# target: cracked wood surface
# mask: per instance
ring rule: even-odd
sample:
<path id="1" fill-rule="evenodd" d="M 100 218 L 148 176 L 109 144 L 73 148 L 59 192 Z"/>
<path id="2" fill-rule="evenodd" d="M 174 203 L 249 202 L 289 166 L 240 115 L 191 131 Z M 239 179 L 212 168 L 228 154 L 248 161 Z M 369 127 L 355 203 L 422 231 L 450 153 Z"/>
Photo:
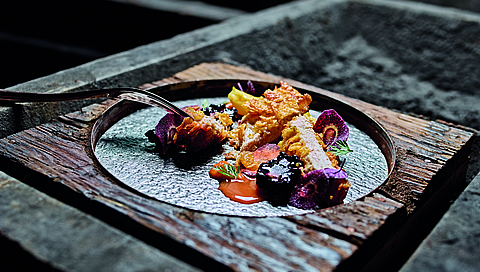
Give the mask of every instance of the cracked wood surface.
<path id="1" fill-rule="evenodd" d="M 341 264 L 353 259 L 359 248 L 371 247 L 393 235 L 399 225 L 404 224 L 423 202 L 427 202 L 431 194 L 458 173 L 466 161 L 472 133 L 441 122 L 429 121 L 394 112 L 387 109 L 294 81 L 255 71 L 247 68 L 217 63 L 204 63 L 176 74 L 172 77 L 143 85 L 142 88 L 188 80 L 205 79 L 244 79 L 274 81 L 284 80 L 290 84 L 339 99 L 363 111 L 383 126 L 395 142 L 398 162 L 390 179 L 372 194 L 351 203 L 320 210 L 310 214 L 285 217 L 249 218 L 218 215 L 187 210 L 146 197 L 120 185 L 98 164 L 91 149 L 90 135 L 93 122 L 116 101 L 110 100 L 84 108 L 80 111 L 61 116 L 56 121 L 23 131 L 0 140 L 0 153 L 3 158 L 47 176 L 52 180 L 124 214 L 160 235 L 167 236 L 177 243 L 188 247 L 236 271 L 317 271 L 330 271 L 355 267 L 355 261 L 342 268 Z M 373 258 L 375 251 L 368 256 Z"/>

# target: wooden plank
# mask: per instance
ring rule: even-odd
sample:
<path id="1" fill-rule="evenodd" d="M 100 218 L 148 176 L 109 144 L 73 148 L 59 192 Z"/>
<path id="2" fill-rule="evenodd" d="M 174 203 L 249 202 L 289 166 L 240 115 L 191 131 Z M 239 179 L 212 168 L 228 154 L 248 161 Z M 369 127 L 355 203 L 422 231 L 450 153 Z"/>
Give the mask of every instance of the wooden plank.
<path id="1" fill-rule="evenodd" d="M 231 217 L 205 213 L 192 212 L 151 199 L 147 199 L 115 184 L 101 170 L 87 154 L 83 141 L 87 135 L 87 130 L 57 122 L 53 122 L 43 126 L 24 131 L 1 140 L 0 151 L 3 155 L 43 174 L 85 195 L 132 217 L 146 226 L 189 246 L 237 270 L 249 269 L 274 271 L 307 270 L 312 267 L 330 270 L 356 250 L 357 246 L 352 244 L 281 218 L 251 218 Z"/>
<path id="2" fill-rule="evenodd" d="M 47 176 L 54 181 L 58 182 L 131 218 L 143 226 L 171 239 L 180 245 L 193 249 L 237 271 L 253 270 L 280 271 L 306 271 L 310 270 L 331 271 L 348 260 L 353 260 L 349 267 L 355 267 L 355 255 L 360 248 L 370 247 L 374 248 L 391 236 L 398 227 L 409 219 L 409 215 L 416 211 L 419 201 L 426 201 L 429 196 L 424 192 L 429 188 L 435 188 L 435 184 L 442 185 L 456 174 L 455 166 L 464 164 L 467 157 L 468 144 L 472 133 L 441 123 L 424 120 L 399 113 L 294 81 L 255 71 L 247 68 L 217 63 L 205 63 L 178 73 L 172 77 L 140 86 L 144 88 L 186 80 L 217 78 L 254 79 L 272 81 L 284 80 L 294 85 L 337 98 L 364 111 L 386 128 L 397 145 L 397 165 L 391 178 L 373 194 L 354 202 L 299 216 L 267 218 L 248 218 L 224 216 L 186 210 L 146 197 L 121 186 L 97 164 L 90 147 L 90 133 L 94 120 L 115 101 L 110 100 L 87 107 L 80 111 L 62 116 L 56 121 L 0 139 L 0 153 L 4 158 Z M 366 257 L 372 257 L 374 252 Z"/>

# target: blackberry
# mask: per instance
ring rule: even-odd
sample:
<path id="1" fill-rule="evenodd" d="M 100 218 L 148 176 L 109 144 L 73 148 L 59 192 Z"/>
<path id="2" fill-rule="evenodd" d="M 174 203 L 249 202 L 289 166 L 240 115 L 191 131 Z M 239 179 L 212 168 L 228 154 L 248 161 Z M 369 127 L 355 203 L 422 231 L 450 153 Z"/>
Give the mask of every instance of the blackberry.
<path id="1" fill-rule="evenodd" d="M 208 115 L 212 115 L 216 112 L 220 112 L 220 113 L 225 111 L 225 104 L 210 104 L 210 105 L 201 109 L 204 113 L 204 114 L 208 116 Z"/>
<path id="2" fill-rule="evenodd" d="M 236 121 L 240 119 L 240 117 L 237 113 L 237 111 L 234 107 L 228 108 L 227 109 L 226 104 L 223 103 L 219 104 L 211 104 L 208 106 L 201 109 L 204 113 L 206 115 L 214 115 L 216 111 L 221 113 L 223 112 L 227 114 L 228 114 L 233 121 Z"/>
<path id="3" fill-rule="evenodd" d="M 256 183 L 259 188 L 278 193 L 286 192 L 290 192 L 301 177 L 301 167 L 303 166 L 303 162 L 296 156 L 289 156 L 282 152 L 281 152 L 278 157 L 267 162 L 261 163 L 257 171 L 256 178 Z"/>

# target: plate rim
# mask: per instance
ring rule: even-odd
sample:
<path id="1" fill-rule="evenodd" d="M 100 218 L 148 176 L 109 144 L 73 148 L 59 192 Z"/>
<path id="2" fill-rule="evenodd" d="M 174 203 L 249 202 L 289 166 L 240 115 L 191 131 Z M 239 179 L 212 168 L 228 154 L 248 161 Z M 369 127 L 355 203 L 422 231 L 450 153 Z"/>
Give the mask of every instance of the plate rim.
<path id="1" fill-rule="evenodd" d="M 370 137 L 381 151 L 386 160 L 388 171 L 387 175 L 384 180 L 366 194 L 350 203 L 360 200 L 371 194 L 388 181 L 392 174 L 395 167 L 396 159 L 395 145 L 391 137 L 382 125 L 362 111 L 351 105 L 341 100 L 314 90 L 311 90 L 292 84 L 290 85 L 301 93 L 307 93 L 313 96 L 320 97 L 322 99 L 313 99 L 314 107 L 309 107 L 320 112 L 328 108 L 327 106 L 320 110 L 314 109 L 321 104 L 332 104 L 331 108 L 334 108 L 344 120 L 353 125 Z M 229 93 L 232 87 L 239 83 L 245 86 L 248 81 L 252 82 L 256 88 L 261 85 L 264 88 L 274 88 L 274 86 L 278 86 L 281 82 L 258 80 L 236 79 L 205 79 L 201 80 L 192 80 L 176 82 L 152 87 L 145 90 L 161 95 L 167 94 L 169 100 L 173 102 L 180 100 L 225 96 Z M 101 114 L 95 121 L 90 132 L 90 145 L 94 158 L 106 173 L 110 173 L 99 161 L 95 153 L 95 149 L 98 141 L 106 131 L 119 121 L 132 113 L 148 106 L 140 103 L 121 99 L 112 105 Z M 182 94 L 179 90 L 193 89 L 194 87 L 193 96 Z M 222 93 L 216 91 L 208 93 L 204 91 L 211 91 L 214 88 L 223 88 Z M 136 192 L 147 197 L 152 197 L 125 185 Z M 184 207 L 173 204 L 157 199 L 159 201 L 182 208 Z M 124 184 L 122 181 L 110 174 L 116 180 Z M 200 92 L 196 90 L 203 88 L 206 90 Z"/>

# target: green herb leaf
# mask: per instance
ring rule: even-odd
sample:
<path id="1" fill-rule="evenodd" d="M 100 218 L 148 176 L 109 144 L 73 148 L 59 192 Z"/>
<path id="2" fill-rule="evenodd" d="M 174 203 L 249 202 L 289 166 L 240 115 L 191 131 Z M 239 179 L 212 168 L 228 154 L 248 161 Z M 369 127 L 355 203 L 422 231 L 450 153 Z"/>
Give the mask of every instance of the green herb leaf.
<path id="1" fill-rule="evenodd" d="M 219 171 L 218 172 L 230 178 L 234 178 L 233 179 L 237 178 L 237 177 L 240 172 L 240 168 L 238 166 L 238 168 L 230 164 L 225 164 L 221 166 L 216 166 L 212 169 Z"/>
<path id="2" fill-rule="evenodd" d="M 328 152 L 330 152 L 336 155 L 345 155 L 353 151 L 348 145 L 346 141 L 340 140 L 338 140 L 334 143 L 337 145 L 331 145 L 329 149 L 328 148 Z"/>
<path id="3" fill-rule="evenodd" d="M 202 108 L 204 108 L 204 109 L 208 107 L 209 105 L 207 101 L 207 99 L 204 99 L 202 104 Z"/>

